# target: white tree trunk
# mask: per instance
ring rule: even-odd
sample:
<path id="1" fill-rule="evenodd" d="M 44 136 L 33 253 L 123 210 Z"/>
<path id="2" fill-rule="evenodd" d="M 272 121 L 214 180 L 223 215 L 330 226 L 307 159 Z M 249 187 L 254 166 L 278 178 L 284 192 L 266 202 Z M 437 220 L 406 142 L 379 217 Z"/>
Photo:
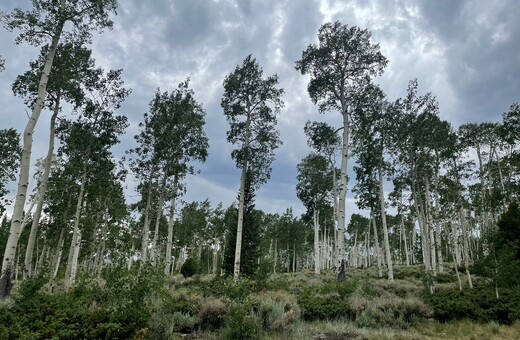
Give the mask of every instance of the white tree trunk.
<path id="1" fill-rule="evenodd" d="M 319 214 L 316 209 L 316 206 L 314 209 L 313 219 L 314 229 L 314 273 L 316 274 L 320 274 L 320 261 L 319 240 Z"/>
<path id="2" fill-rule="evenodd" d="M 378 172 L 379 178 L 379 189 L 380 202 L 381 214 L 384 238 L 386 259 L 388 271 L 388 278 L 391 282 L 394 280 L 392 260 L 391 255 L 389 241 L 387 225 L 386 219 L 385 196 L 384 198 L 383 179 L 382 170 L 380 167 Z"/>
<path id="3" fill-rule="evenodd" d="M 248 161 L 249 153 L 248 151 L 242 166 L 240 188 L 239 204 L 238 211 L 237 232 L 235 252 L 234 267 L 234 278 L 238 279 L 240 273 L 241 255 L 242 238 L 244 210 L 245 191 L 247 171 L 248 167 Z M 251 130 L 250 132 L 250 115 L 248 112 L 246 123 L 246 131 L 244 145 L 245 149 L 249 148 Z"/>
<path id="4" fill-rule="evenodd" d="M 378 272 L 378 276 L 380 279 L 383 275 L 382 270 L 381 256 L 382 257 L 380 248 L 379 243 L 377 229 L 374 213 L 371 209 L 371 222 L 373 227 L 374 237 L 374 241 L 376 249 L 376 256 Z"/>
<path id="5" fill-rule="evenodd" d="M 174 220 L 174 216 L 176 205 L 177 178 L 175 175 L 174 180 L 173 189 L 174 193 L 171 199 L 169 217 L 168 224 L 168 228 L 167 241 L 165 259 L 165 274 L 168 275 L 170 274 L 172 265 L 172 256 L 173 238 Z"/>
<path id="6" fill-rule="evenodd" d="M 36 209 L 34 214 L 27 246 L 26 251 L 24 265 L 24 278 L 32 277 L 33 257 L 34 245 L 36 240 L 39 224 L 41 214 L 46 193 L 52 160 L 54 147 L 55 131 L 56 119 L 60 109 L 59 101 L 59 95 L 51 118 L 50 125 L 49 142 L 47 154 L 44 165 L 44 170 L 38 190 L 37 196 Z"/>
<path id="7" fill-rule="evenodd" d="M 344 266 L 345 254 L 344 240 L 345 236 L 346 206 L 347 184 L 347 169 L 349 153 L 350 123 L 349 118 L 350 110 L 345 103 L 342 103 L 343 129 L 342 151 L 340 181 L 340 189 L 338 209 L 338 240 L 337 244 L 338 250 L 338 263 L 337 267 Z"/>
<path id="8" fill-rule="evenodd" d="M 461 225 L 463 233 L 464 247 L 464 261 L 465 269 L 468 281 L 469 288 L 473 288 L 472 280 L 471 275 L 469 271 L 469 239 L 468 241 L 469 235 L 468 228 L 467 224 L 465 220 L 464 210 L 461 206 L 460 211 L 460 217 Z"/>
<path id="9" fill-rule="evenodd" d="M 147 262 L 148 248 L 149 243 L 150 223 L 151 198 L 152 186 L 152 175 L 150 175 L 148 189 L 147 199 L 147 203 L 145 209 L 144 222 L 142 230 L 141 258 L 141 266 Z"/>
<path id="10" fill-rule="evenodd" d="M 17 246 L 21 234 L 24 209 L 29 182 L 29 174 L 30 170 L 33 135 L 34 130 L 44 105 L 47 84 L 60 38 L 63 28 L 63 24 L 58 24 L 49 49 L 38 86 L 38 93 L 36 101 L 30 117 L 25 128 L 23 136 L 23 143 L 18 184 L 12 219 L 8 238 L 3 258 L 0 282 L 0 301 L 10 295 L 10 290 L 11 286 L 10 281 L 13 272 Z M 65 9 L 65 0 L 61 0 L 60 8 Z"/>
<path id="11" fill-rule="evenodd" d="M 150 252 L 150 259 L 152 266 L 156 266 L 159 255 L 157 249 L 157 245 L 159 236 L 159 232 L 160 222 L 163 212 L 164 196 L 165 193 L 166 179 L 167 176 L 165 172 L 162 182 L 160 190 L 159 199 L 156 216 L 154 235 L 152 242 L 152 246 Z"/>
<path id="12" fill-rule="evenodd" d="M 65 227 L 64 229 L 63 227 L 61 231 L 59 237 L 58 244 L 52 265 L 52 272 L 49 287 L 49 292 L 52 292 L 54 290 L 55 282 L 59 269 L 63 252 Z"/>
<path id="13" fill-rule="evenodd" d="M 83 206 L 83 201 L 86 183 L 87 175 L 87 165 L 86 160 L 83 167 L 83 172 L 81 180 L 80 189 L 78 197 L 74 219 L 73 236 L 72 234 L 71 246 L 69 252 L 69 260 L 67 264 L 67 267 L 64 284 L 66 289 L 70 288 L 74 284 L 77 271 L 77 263 L 81 238 L 80 237 L 79 223 L 81 215 L 81 211 Z"/>

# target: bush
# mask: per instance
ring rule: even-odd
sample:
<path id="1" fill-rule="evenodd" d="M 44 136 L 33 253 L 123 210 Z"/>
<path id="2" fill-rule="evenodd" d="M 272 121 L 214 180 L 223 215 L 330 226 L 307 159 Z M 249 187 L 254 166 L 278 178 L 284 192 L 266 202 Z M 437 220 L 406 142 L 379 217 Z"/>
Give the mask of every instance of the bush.
<path id="1" fill-rule="evenodd" d="M 198 273 L 199 267 L 198 261 L 194 258 L 188 258 L 184 263 L 182 266 L 180 271 L 184 278 L 192 277 L 194 275 Z"/>
<path id="2" fill-rule="evenodd" d="M 499 289 L 500 296 L 497 300 L 495 293 L 495 288 L 491 286 L 479 286 L 472 289 L 465 290 L 461 292 L 457 289 L 448 289 L 438 290 L 435 294 L 426 296 L 425 300 L 430 304 L 434 311 L 433 315 L 436 320 L 443 321 L 469 319 L 479 322 L 484 322 L 495 321 L 505 324 L 510 324 L 517 320 L 520 320 L 520 289 Z"/>
<path id="3" fill-rule="evenodd" d="M 351 316 L 351 311 L 350 306 L 347 300 L 342 299 L 337 295 L 319 295 L 307 289 L 301 295 L 298 300 L 298 303 L 301 309 L 302 318 L 306 320 L 326 320 L 337 319 Z"/>
<path id="4" fill-rule="evenodd" d="M 200 327 L 204 330 L 215 330 L 224 327 L 225 323 L 225 318 L 228 313 L 228 309 L 225 303 L 221 299 L 209 298 L 201 301 L 201 305 L 199 311 L 198 316 L 200 323 Z"/>
<path id="5" fill-rule="evenodd" d="M 259 339 L 260 337 L 260 328 L 258 324 L 254 318 L 250 316 L 242 306 L 238 305 L 234 305 L 231 309 L 226 319 L 226 330 L 225 335 L 227 339 L 231 339 L 235 340 L 240 339 L 248 340 Z"/>
<path id="6" fill-rule="evenodd" d="M 258 294 L 254 297 L 253 308 L 258 319 L 264 330 L 281 332 L 292 329 L 295 323 L 300 317 L 300 310 L 296 298 L 292 295 L 283 291 L 276 291 L 274 292 L 263 292 Z"/>

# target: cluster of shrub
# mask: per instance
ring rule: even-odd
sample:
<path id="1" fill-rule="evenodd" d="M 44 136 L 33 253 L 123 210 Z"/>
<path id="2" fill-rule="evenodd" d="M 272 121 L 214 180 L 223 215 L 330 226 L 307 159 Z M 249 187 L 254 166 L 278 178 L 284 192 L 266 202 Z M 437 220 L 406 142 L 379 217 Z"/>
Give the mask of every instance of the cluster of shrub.
<path id="1" fill-rule="evenodd" d="M 265 333 L 289 333 L 294 331 L 300 321 L 329 320 L 349 320 L 359 327 L 406 329 L 432 317 L 440 321 L 468 318 L 482 322 L 491 320 L 506 324 L 520 319 L 520 291 L 502 289 L 502 296 L 497 300 L 493 286 L 480 286 L 460 292 L 455 288 L 438 289 L 432 296 L 415 283 L 399 280 L 395 283 L 369 278 L 351 278 L 344 282 L 336 282 L 333 277 L 312 282 L 315 278 L 312 273 L 300 274 L 298 282 L 290 281 L 291 277 L 281 276 L 263 281 L 257 280 L 224 278 L 218 277 L 206 280 L 198 276 L 189 280 L 171 281 L 152 268 L 143 268 L 132 273 L 122 269 L 107 270 L 103 279 L 84 279 L 70 291 L 48 294 L 45 290 L 45 278 L 41 277 L 25 281 L 14 295 L 11 302 L 0 307 L 0 338 L 106 338 L 119 339 L 134 338 L 166 339 L 177 333 L 214 332 L 231 339 L 245 338 L 254 339 Z"/>
<path id="2" fill-rule="evenodd" d="M 309 272 L 269 277 L 269 265 L 258 271 L 253 279 L 241 279 L 236 281 L 229 277 L 217 277 L 207 280 L 200 276 L 185 280 L 173 280 L 164 276 L 160 270 L 145 266 L 129 271 L 124 268 L 106 268 L 102 278 L 84 278 L 72 290 L 48 294 L 45 288 L 47 279 L 43 276 L 24 281 L 8 303 L 0 304 L 0 338 L 56 338 L 167 339 L 178 333 L 213 332 L 231 339 L 255 339 L 266 333 L 292 333 L 301 321 L 328 320 L 347 320 L 360 327 L 380 328 L 385 327 L 404 329 L 433 318 L 441 322 L 463 319 L 485 322 L 492 321 L 508 324 L 520 319 L 520 288 L 518 270 L 520 271 L 520 210 L 514 205 L 504 216 L 496 233 L 489 239 L 487 256 L 483 254 L 473 269 L 483 277 L 473 289 L 459 291 L 455 276 L 449 273 L 436 275 L 438 286 L 433 295 L 419 284 L 425 273 L 411 267 L 396 269 L 396 281 L 392 283 L 362 275 L 351 275 L 345 282 L 337 282 L 333 276 L 317 276 Z M 198 273 L 198 262 L 189 258 L 180 271 L 187 279 Z"/>

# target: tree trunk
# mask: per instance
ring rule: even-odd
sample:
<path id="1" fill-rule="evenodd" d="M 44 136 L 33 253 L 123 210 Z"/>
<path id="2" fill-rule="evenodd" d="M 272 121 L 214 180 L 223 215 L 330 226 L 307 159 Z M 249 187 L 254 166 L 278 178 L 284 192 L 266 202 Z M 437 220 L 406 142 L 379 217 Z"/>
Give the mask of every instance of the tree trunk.
<path id="1" fill-rule="evenodd" d="M 385 246 L 385 250 L 387 266 L 388 270 L 388 278 L 391 282 L 394 280 L 392 260 L 391 255 L 389 241 L 387 224 L 386 219 L 386 214 L 385 201 L 383 183 L 383 176 L 381 166 L 378 170 L 379 182 L 379 190 L 380 202 L 381 214 Z"/>
<path id="2" fill-rule="evenodd" d="M 332 260 L 333 266 L 337 266 L 339 257 L 339 247 L 337 246 L 338 240 L 338 233 L 339 235 L 338 226 L 338 203 L 337 199 L 338 195 L 337 190 L 336 167 L 335 159 L 333 156 L 330 162 L 332 167 L 332 173 L 333 177 L 332 182 L 333 188 L 332 192 L 333 204 L 333 221 L 334 221 L 333 225 L 334 235 L 333 234 L 334 240 L 333 257 Z"/>
<path id="3" fill-rule="evenodd" d="M 347 169 L 349 153 L 350 123 L 349 117 L 350 109 L 343 101 L 342 103 L 343 129 L 342 151 L 340 181 L 340 190 L 338 210 L 338 245 L 337 243 L 338 251 L 338 267 L 344 267 L 345 253 L 344 240 L 345 236 L 346 206 L 347 182 Z M 344 268 L 340 268 L 340 270 L 344 270 Z"/>
<path id="4" fill-rule="evenodd" d="M 55 131 L 56 121 L 60 108 L 60 93 L 58 95 L 52 116 L 51 115 L 50 127 L 49 142 L 47 154 L 44 165 L 44 170 L 38 190 L 37 197 L 36 209 L 34 214 L 27 246 L 25 256 L 24 265 L 24 278 L 32 277 L 33 257 L 34 245 L 36 240 L 39 223 L 40 218 L 46 193 L 52 160 L 54 147 Z"/>
<path id="5" fill-rule="evenodd" d="M 247 173 L 249 152 L 248 151 L 250 140 L 250 113 L 248 113 L 246 123 L 246 131 L 244 145 L 246 149 L 246 155 L 242 165 L 241 178 L 240 191 L 238 212 L 237 231 L 234 264 L 234 276 L 235 280 L 238 279 L 240 273 L 241 255 L 242 238 L 244 211 L 245 190 Z"/>
<path id="6" fill-rule="evenodd" d="M 171 271 L 172 261 L 173 234 L 174 224 L 174 216 L 176 205 L 177 178 L 177 175 L 174 176 L 173 191 L 173 196 L 171 199 L 169 216 L 168 225 L 168 229 L 167 242 L 165 258 L 165 275 L 169 275 Z"/>
<path id="7" fill-rule="evenodd" d="M 313 220 L 314 228 L 314 273 L 316 274 L 320 274 L 320 263 L 319 238 L 319 214 L 315 205 L 314 212 Z"/>
<path id="8" fill-rule="evenodd" d="M 141 266 L 147 262 L 148 249 L 149 241 L 149 237 L 150 229 L 149 231 L 150 223 L 150 216 L 151 204 L 152 182 L 152 175 L 150 175 L 149 180 L 147 199 L 147 203 L 145 209 L 144 222 L 142 230 L 142 234 L 141 257 Z"/>
<path id="9" fill-rule="evenodd" d="M 104 264 L 104 257 L 108 232 L 109 225 L 108 224 L 108 208 L 106 208 L 103 226 L 101 243 L 100 248 L 100 250 L 97 255 L 98 261 L 98 262 L 94 269 L 98 274 L 98 276 L 100 276 L 102 272 Z"/>
<path id="10" fill-rule="evenodd" d="M 467 224 L 465 220 L 464 210 L 461 206 L 460 211 L 460 215 L 461 227 L 463 232 L 464 248 L 464 261 L 465 269 L 468 281 L 469 288 L 473 288 L 472 280 L 471 275 L 469 271 L 469 242 L 468 238 L 469 238 L 468 228 Z"/>
<path id="11" fill-rule="evenodd" d="M 52 39 L 38 86 L 38 95 L 30 118 L 25 128 L 23 136 L 23 146 L 22 150 L 18 185 L 9 234 L 4 253 L 2 265 L 2 271 L 0 279 L 0 300 L 7 298 L 10 294 L 10 290 L 12 286 L 10 282 L 14 267 L 14 263 L 16 256 L 16 250 L 21 233 L 23 216 L 29 181 L 33 135 L 34 130 L 44 105 L 47 84 L 58 45 L 63 30 L 64 22 L 60 22 L 57 26 L 56 30 Z M 60 11 L 65 8 L 66 0 L 61 0 Z"/>
<path id="12" fill-rule="evenodd" d="M 373 210 L 371 210 L 371 223 L 373 227 L 374 236 L 374 240 L 376 249 L 376 256 L 378 272 L 378 276 L 380 279 L 383 275 L 382 271 L 381 256 L 381 252 L 378 239 L 377 227 L 376 225 L 375 216 Z"/>
<path id="13" fill-rule="evenodd" d="M 432 218 L 432 211 L 430 201 L 430 197 L 429 182 L 427 179 L 425 184 L 424 203 L 424 212 L 427 230 L 427 236 L 429 241 L 430 249 L 430 255 L 429 260 L 431 264 L 431 268 L 433 276 L 437 276 L 437 266 L 436 249 L 437 249 L 435 241 L 434 228 L 432 224 L 433 223 Z"/>
<path id="14" fill-rule="evenodd" d="M 65 228 L 64 226 L 61 230 L 58 242 L 58 244 L 52 265 L 52 270 L 51 277 L 49 285 L 49 292 L 52 292 L 54 290 L 55 282 L 58 273 L 63 251 L 64 242 L 65 236 L 64 238 Z"/>
<path id="15" fill-rule="evenodd" d="M 79 223 L 81 215 L 81 211 L 83 206 L 83 201 L 87 177 L 87 162 L 85 161 L 83 168 L 83 172 L 81 180 L 80 189 L 76 206 L 76 210 L 74 218 L 74 225 L 73 232 L 69 254 L 69 259 L 66 272 L 64 284 L 66 289 L 70 288 L 74 284 L 77 271 L 77 263 L 81 239 L 79 227 Z"/>
<path id="16" fill-rule="evenodd" d="M 150 260 L 152 265 L 155 266 L 157 265 L 157 259 L 159 255 L 157 252 L 157 245 L 159 236 L 159 232 L 160 222 L 162 216 L 163 210 L 164 198 L 166 182 L 166 178 L 167 176 L 165 171 L 162 182 L 160 190 L 159 199 L 156 216 L 154 235 L 152 242 L 152 245 L 150 253 Z"/>

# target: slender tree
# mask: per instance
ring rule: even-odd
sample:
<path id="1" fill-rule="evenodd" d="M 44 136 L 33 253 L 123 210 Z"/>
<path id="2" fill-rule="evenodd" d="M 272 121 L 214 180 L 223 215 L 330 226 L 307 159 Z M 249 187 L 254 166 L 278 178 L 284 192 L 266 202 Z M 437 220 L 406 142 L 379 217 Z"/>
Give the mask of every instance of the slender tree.
<path id="1" fill-rule="evenodd" d="M 297 178 L 298 182 L 296 188 L 296 192 L 297 196 L 302 202 L 306 208 L 308 214 L 312 216 L 314 231 L 314 273 L 320 274 L 320 249 L 319 244 L 320 214 L 326 206 L 331 205 L 332 181 L 331 171 L 327 160 L 324 156 L 311 153 L 303 159 L 301 163 L 297 166 L 298 173 Z"/>
<path id="2" fill-rule="evenodd" d="M 111 15 L 117 9 L 117 0 L 94 0 L 90 1 L 84 0 L 74 1 L 62 0 L 56 1 L 32 0 L 32 9 L 24 10 L 18 8 L 9 14 L 2 14 L 4 18 L 4 26 L 9 30 L 20 30 L 20 34 L 16 39 L 17 44 L 25 41 L 33 46 L 37 46 L 50 41 L 49 48 L 38 86 L 38 95 L 28 122 L 23 133 L 23 144 L 18 186 L 9 236 L 3 258 L 0 282 L 1 300 L 10 295 L 9 281 L 12 274 L 18 242 L 21 232 L 24 208 L 29 180 L 30 160 L 32 148 L 32 136 L 44 104 L 46 93 L 46 88 L 59 42 L 63 38 L 69 41 L 76 41 L 89 42 L 93 30 L 101 31 L 102 29 L 112 27 Z"/>
<path id="3" fill-rule="evenodd" d="M 234 278 L 238 277 L 240 273 L 240 267 L 242 243 L 242 233 L 244 214 L 244 202 L 247 172 L 251 171 L 251 179 L 253 187 L 257 187 L 265 182 L 270 178 L 271 164 L 274 158 L 274 151 L 281 143 L 276 127 L 276 116 L 283 104 L 281 97 L 284 90 L 276 88 L 279 78 L 275 75 L 263 79 L 263 69 L 250 54 L 244 61 L 242 65 L 237 66 L 235 70 L 223 80 L 224 92 L 221 104 L 227 119 L 230 124 L 230 129 L 227 133 L 228 142 L 239 145 L 232 153 L 232 157 L 236 162 L 237 167 L 241 170 L 241 179 L 238 212 L 237 233 L 235 253 Z"/>
<path id="4" fill-rule="evenodd" d="M 318 32 L 319 43 L 310 45 L 303 51 L 301 60 L 296 62 L 296 69 L 304 75 L 309 74 L 311 78 L 308 88 L 309 95 L 314 103 L 318 104 L 320 112 L 335 110 L 339 111 L 343 119 L 343 129 L 342 152 L 338 217 L 339 237 L 338 241 L 340 266 L 344 268 L 345 251 L 344 246 L 345 218 L 345 211 L 347 187 L 347 162 L 349 155 L 349 145 L 353 108 L 350 99 L 351 93 L 369 78 L 381 74 L 388 61 L 381 53 L 378 44 L 372 44 L 370 40 L 371 34 L 368 30 L 362 30 L 355 26 L 349 27 L 338 22 L 322 24 Z"/>
<path id="5" fill-rule="evenodd" d="M 44 106 L 52 111 L 49 130 L 49 144 L 42 175 L 39 182 L 36 195 L 37 200 L 25 256 L 24 267 L 24 277 L 31 276 L 33 264 L 33 252 L 45 196 L 54 148 L 54 141 L 57 117 L 61 110 L 63 101 L 70 103 L 76 110 L 83 102 L 85 85 L 96 78 L 101 70 L 94 68 L 94 61 L 91 57 L 91 51 L 85 47 L 70 43 L 58 45 L 58 47 L 46 89 L 47 93 Z M 49 47 L 44 45 L 38 59 L 30 63 L 31 69 L 18 76 L 13 85 L 13 92 L 18 96 L 22 97 L 29 107 L 33 107 L 37 100 L 39 81 Z"/>

